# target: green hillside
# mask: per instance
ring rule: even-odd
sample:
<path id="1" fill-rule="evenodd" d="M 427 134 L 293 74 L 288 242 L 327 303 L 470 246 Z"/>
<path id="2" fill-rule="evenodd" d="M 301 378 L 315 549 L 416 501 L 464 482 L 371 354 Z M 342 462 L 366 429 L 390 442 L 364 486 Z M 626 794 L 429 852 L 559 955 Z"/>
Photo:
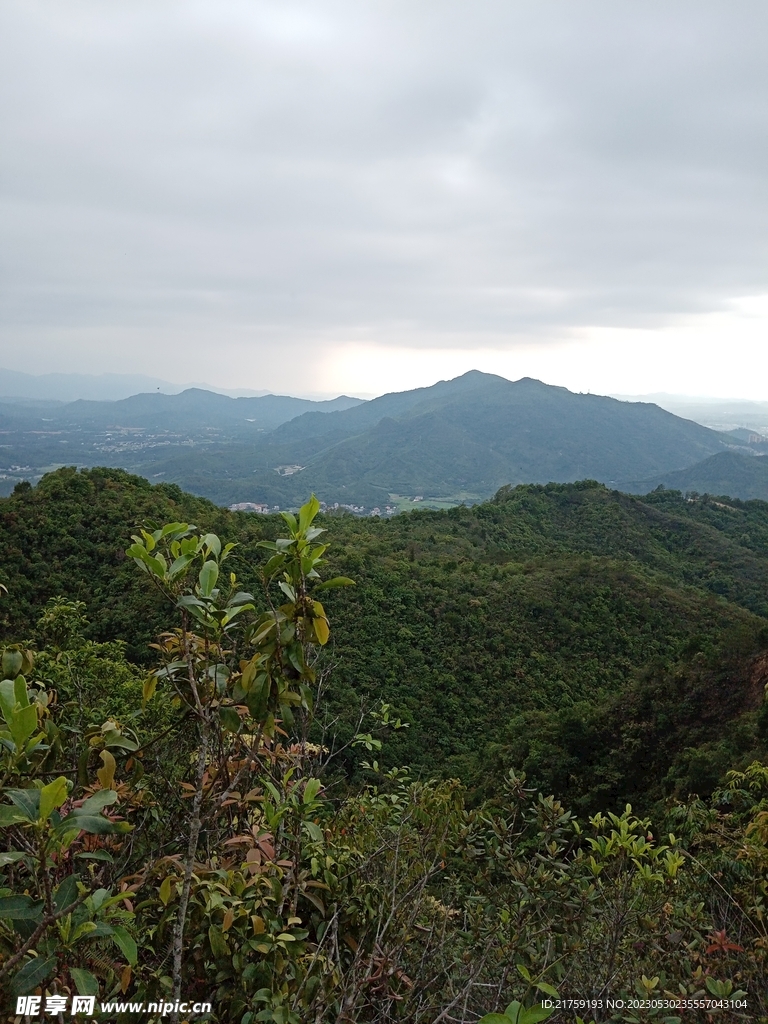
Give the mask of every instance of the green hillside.
<path id="1" fill-rule="evenodd" d="M 625 485 L 626 490 L 639 493 L 646 493 L 659 487 L 686 492 L 706 493 L 712 495 L 733 495 L 746 500 L 753 499 L 768 500 L 768 460 L 762 453 L 757 455 L 746 455 L 735 452 L 720 452 L 701 462 L 687 468 Z"/>
<path id="2" fill-rule="evenodd" d="M 389 756 L 443 774 L 457 774 L 479 789 L 513 765 L 524 766 L 536 781 L 579 804 L 637 802 L 648 805 L 668 793 L 712 788 L 729 762 L 761 748 L 757 719 L 762 693 L 754 660 L 768 643 L 768 504 L 691 501 L 668 491 L 637 499 L 593 483 L 505 488 L 490 503 L 442 512 L 419 511 L 387 520 L 328 515 L 323 523 L 333 541 L 332 569 L 356 579 L 357 587 L 327 597 L 340 624 L 328 655 L 336 666 L 327 707 L 340 718 L 342 737 L 363 701 L 385 700 L 410 720 L 411 729 L 393 741 Z M 95 639 L 125 638 L 132 658 L 143 661 L 165 613 L 121 554 L 127 538 L 139 523 L 185 519 L 239 541 L 233 564 L 247 587 L 256 589 L 262 556 L 254 544 L 278 530 L 276 518 L 227 512 L 166 485 L 155 487 L 115 470 L 61 471 L 47 476 L 37 488 L 19 491 L 0 505 L 1 577 L 17 597 L 6 614 L 6 632 L 16 635 L 57 593 L 86 602 Z M 634 745 L 644 736 L 641 756 Z"/>
<path id="3" fill-rule="evenodd" d="M 0 1002 L 9 1021 L 37 1011 L 36 996 L 69 1008 L 72 993 L 97 998 L 96 1018 L 158 1023 L 179 1003 L 178 1019 L 277 1024 L 431 1024 L 443 1020 L 617 1024 L 690 1019 L 768 1020 L 765 870 L 768 863 L 768 503 L 686 498 L 670 490 L 636 498 L 593 482 L 504 487 L 488 503 L 381 519 L 320 513 L 314 497 L 293 518 L 230 513 L 201 498 L 112 469 L 62 469 L 0 501 Z"/>

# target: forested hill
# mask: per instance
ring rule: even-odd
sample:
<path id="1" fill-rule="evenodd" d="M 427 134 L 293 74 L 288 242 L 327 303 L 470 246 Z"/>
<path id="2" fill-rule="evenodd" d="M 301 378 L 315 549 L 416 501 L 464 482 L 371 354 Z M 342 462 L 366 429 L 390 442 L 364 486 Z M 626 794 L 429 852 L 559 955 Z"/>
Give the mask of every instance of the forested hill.
<path id="1" fill-rule="evenodd" d="M 762 694 L 768 674 L 768 503 L 687 500 L 675 492 L 659 492 L 639 499 L 586 481 L 578 484 L 503 488 L 490 503 L 440 512 L 418 511 L 386 520 L 327 515 L 321 523 L 331 543 L 331 569 L 355 578 L 357 587 L 328 593 L 327 603 L 335 629 L 327 657 L 332 667 L 326 709 L 342 740 L 348 736 L 361 701 L 386 700 L 411 726 L 392 737 L 383 756 L 433 774 L 459 775 L 480 793 L 512 765 L 526 770 L 534 781 L 582 808 L 618 806 L 627 799 L 645 806 L 670 794 L 712 790 L 726 768 L 765 754 L 768 725 Z M 259 539 L 276 535 L 281 520 L 226 511 L 168 485 L 152 486 L 119 470 L 60 470 L 0 501 L 0 579 L 10 592 L 3 600 L 5 640 L 29 638 L 46 600 L 58 594 L 86 602 L 94 639 L 125 639 L 132 660 L 148 661 L 148 644 L 168 623 L 168 612 L 138 576 L 123 552 L 137 525 L 184 519 L 239 543 L 232 562 L 244 584 L 258 593 Z"/>
<path id="2" fill-rule="evenodd" d="M 384 395 L 368 402 L 342 397 L 326 403 L 275 396 L 233 399 L 193 388 L 179 395 L 147 394 L 116 402 L 76 402 L 63 406 L 0 403 L 0 426 L 4 432 L 4 453 L 0 470 L 0 492 L 8 494 L 20 478 L 35 481 L 64 462 L 78 466 L 113 465 L 156 481 L 172 482 L 225 506 L 251 501 L 281 507 L 297 507 L 311 491 L 322 501 L 373 508 L 402 507 L 417 497 L 441 506 L 489 499 L 503 484 L 592 479 L 629 491 L 628 481 L 645 481 L 694 466 L 713 455 L 734 450 L 752 453 L 749 441 L 717 432 L 648 404 L 573 392 L 528 378 L 514 381 L 472 370 L 462 376 L 424 388 Z"/>
<path id="3" fill-rule="evenodd" d="M 726 448 L 733 439 L 649 404 L 621 402 L 604 396 L 578 394 L 528 378 L 514 381 L 472 370 L 456 379 L 407 392 L 389 394 L 346 410 L 304 413 L 262 437 L 256 445 L 228 443 L 192 452 L 187 448 L 131 466 L 150 478 L 158 473 L 222 504 L 256 500 L 295 506 L 311 490 L 325 501 L 384 507 L 393 495 L 420 496 L 457 501 L 487 499 L 506 483 L 569 481 L 590 477 L 618 487 L 624 480 L 640 480 L 692 465 Z"/>
<path id="4" fill-rule="evenodd" d="M 633 483 L 626 483 L 624 490 L 644 494 L 659 487 L 688 492 L 706 493 L 712 495 L 737 495 L 744 499 L 768 499 L 768 458 L 761 452 L 758 456 L 729 451 L 718 453 L 690 467 Z"/>

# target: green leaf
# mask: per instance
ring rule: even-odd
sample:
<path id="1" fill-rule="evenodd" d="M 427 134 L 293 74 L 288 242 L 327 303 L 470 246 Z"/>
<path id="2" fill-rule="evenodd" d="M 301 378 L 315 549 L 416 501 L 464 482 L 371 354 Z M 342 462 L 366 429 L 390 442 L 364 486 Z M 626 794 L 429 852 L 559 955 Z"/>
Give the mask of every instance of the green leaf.
<path id="1" fill-rule="evenodd" d="M 219 708 L 219 717 L 223 728 L 232 733 L 238 733 L 241 723 L 240 717 L 234 708 L 223 706 Z"/>
<path id="2" fill-rule="evenodd" d="M 299 514 L 299 530 L 303 533 L 308 530 L 320 509 L 320 503 L 313 493 L 308 502 L 301 507 Z"/>
<path id="3" fill-rule="evenodd" d="M 537 982 L 535 985 L 536 989 L 554 998 L 559 998 L 559 992 L 555 987 L 545 982 Z"/>
<path id="4" fill-rule="evenodd" d="M 104 850 L 95 850 L 93 851 L 88 851 L 75 854 L 76 857 L 84 859 L 102 861 L 110 863 L 114 863 L 114 859 L 108 851 Z"/>
<path id="5" fill-rule="evenodd" d="M 76 809 L 75 813 L 83 813 L 89 815 L 94 814 L 105 807 L 114 804 L 118 799 L 116 791 L 103 789 L 98 791 L 86 799 L 80 808 Z"/>
<path id="6" fill-rule="evenodd" d="M 133 559 L 143 568 L 146 568 L 145 563 L 147 555 L 147 550 L 144 545 L 137 542 L 127 548 L 125 551 L 126 556 Z"/>
<path id="7" fill-rule="evenodd" d="M 47 958 L 37 957 L 27 961 L 14 977 L 10 985 L 11 994 L 15 996 L 27 994 L 31 992 L 53 973 L 57 966 L 57 958 L 53 956 Z"/>
<path id="8" fill-rule="evenodd" d="M 31 705 L 21 707 L 17 705 L 6 720 L 13 740 L 17 748 L 22 748 L 28 739 L 36 730 L 38 721 L 36 707 Z"/>
<path id="9" fill-rule="evenodd" d="M 353 579 L 343 576 L 339 576 L 320 583 L 314 588 L 317 590 L 327 589 L 351 586 L 357 585 Z"/>
<path id="10" fill-rule="evenodd" d="M 161 884 L 159 890 L 159 897 L 164 906 L 166 906 L 170 900 L 172 892 L 172 880 L 171 876 L 166 876 L 166 877 Z"/>
<path id="11" fill-rule="evenodd" d="M 121 925 L 113 925 L 113 931 L 112 938 L 114 942 L 119 948 L 128 961 L 131 966 L 135 966 L 137 962 L 137 945 L 130 933 Z"/>
<path id="12" fill-rule="evenodd" d="M 272 556 L 266 563 L 263 568 L 264 576 L 270 576 L 280 568 L 285 563 L 286 555 L 283 551 Z"/>
<path id="13" fill-rule="evenodd" d="M 13 920 L 26 920 L 39 921 L 42 917 L 44 903 L 40 901 L 35 901 L 27 895 L 0 897 L 0 918 L 7 918 Z"/>
<path id="14" fill-rule="evenodd" d="M 26 681 L 23 676 L 19 675 L 14 680 L 14 687 L 15 701 L 22 709 L 30 706 L 29 698 L 26 683 Z"/>
<path id="15" fill-rule="evenodd" d="M 150 573 L 160 579 L 164 579 L 167 571 L 167 563 L 162 555 L 159 554 L 155 557 L 148 555 L 144 556 L 143 561 Z"/>
<path id="16" fill-rule="evenodd" d="M 18 808 L 7 805 L 0 805 L 0 827 L 7 827 L 15 824 L 24 823 L 29 823 L 31 819 Z"/>
<path id="17" fill-rule="evenodd" d="M 215 587 L 219 573 L 219 569 L 218 565 L 215 561 L 207 560 L 204 564 L 199 574 L 199 585 L 201 594 L 205 597 L 210 597 Z"/>
<path id="18" fill-rule="evenodd" d="M 40 802 L 39 817 L 40 821 L 47 821 L 53 809 L 61 806 L 67 798 L 68 794 L 68 789 L 67 780 L 65 776 L 60 776 L 50 783 L 43 787 L 40 793 Z"/>
<path id="19" fill-rule="evenodd" d="M 68 906 L 76 900 L 78 895 L 77 878 L 73 875 L 68 875 L 59 885 L 54 896 L 53 901 L 57 912 L 62 910 Z"/>
<path id="20" fill-rule="evenodd" d="M 23 851 L 12 851 L 10 852 L 6 852 L 0 853 L 0 868 L 7 866 L 9 864 L 17 862 L 28 855 Z"/>
<path id="21" fill-rule="evenodd" d="M 298 529 L 298 525 L 295 516 L 289 512 L 281 512 L 280 514 L 288 526 L 292 534 L 296 534 Z"/>
<path id="22" fill-rule="evenodd" d="M 23 663 L 23 657 L 20 651 L 12 650 L 5 650 L 2 655 L 2 667 L 3 679 L 15 679 L 21 671 Z"/>
<path id="23" fill-rule="evenodd" d="M 193 560 L 193 556 L 189 555 L 181 555 L 175 559 L 168 571 L 168 575 L 169 579 L 173 579 L 185 570 Z"/>
<path id="24" fill-rule="evenodd" d="M 521 1002 L 515 1000 L 506 1007 L 505 1012 L 505 1016 L 516 1024 L 519 1024 L 520 1017 L 524 1010 Z"/>
<path id="25" fill-rule="evenodd" d="M 311 821 L 303 821 L 303 826 L 309 835 L 311 840 L 315 842 L 322 842 L 324 838 L 322 831 L 318 825 Z"/>
<path id="26" fill-rule="evenodd" d="M 159 539 L 162 539 L 172 534 L 185 534 L 190 528 L 194 530 L 194 527 L 190 527 L 188 523 L 173 522 L 164 525 L 161 530 L 159 535 Z"/>
<path id="27" fill-rule="evenodd" d="M 554 1009 L 546 1009 L 539 1004 L 535 1005 L 527 1009 L 521 1011 L 518 1017 L 518 1024 L 535 1024 L 548 1018 L 553 1014 Z"/>
<path id="28" fill-rule="evenodd" d="M 478 1022 L 478 1024 L 510 1024 L 510 1018 L 505 1015 L 497 1013 L 489 1013 L 482 1017 Z"/>
<path id="29" fill-rule="evenodd" d="M 0 681 L 0 710 L 6 722 L 8 722 L 13 713 L 16 703 L 14 680 L 9 678 Z"/>
<path id="30" fill-rule="evenodd" d="M 87 920 L 80 923 L 73 931 L 69 938 L 69 945 L 72 945 L 80 939 L 90 936 L 94 936 L 97 931 L 97 925 L 95 922 Z"/>
<path id="31" fill-rule="evenodd" d="M 56 829 L 57 833 L 62 834 L 71 830 L 84 831 L 91 834 L 111 834 L 127 830 L 120 827 L 120 824 L 113 822 L 101 815 L 90 815 L 78 813 L 72 813 L 62 820 Z"/>
<path id="32" fill-rule="evenodd" d="M 77 989 L 78 994 L 83 996 L 98 995 L 99 991 L 99 983 L 95 976 L 88 971 L 82 968 L 70 968 L 70 973 Z"/>
<path id="33" fill-rule="evenodd" d="M 303 803 L 306 804 L 311 803 L 316 797 L 321 788 L 321 780 L 314 778 L 309 778 L 306 783 L 303 794 Z"/>
<path id="34" fill-rule="evenodd" d="M 216 957 L 226 957 L 228 954 L 228 948 L 221 929 L 212 924 L 208 930 L 209 941 L 212 953 Z"/>
<path id="35" fill-rule="evenodd" d="M 330 635 L 330 631 L 327 619 L 323 614 L 316 614 L 312 621 L 314 632 L 318 642 L 321 645 L 325 645 L 328 641 Z M 319 607 L 319 602 L 314 602 L 315 610 Z"/>
<path id="36" fill-rule="evenodd" d="M 131 752 L 138 749 L 138 744 L 132 739 L 115 730 L 110 730 L 104 736 L 105 745 L 112 748 L 126 750 Z"/>
<path id="37" fill-rule="evenodd" d="M 112 925 L 104 921 L 97 922 L 94 930 L 91 934 L 92 938 L 101 937 L 110 937 L 113 935 L 114 929 Z"/>
<path id="38" fill-rule="evenodd" d="M 205 546 L 218 558 L 221 553 L 221 542 L 218 536 L 212 533 L 207 533 L 202 539 Z"/>
<path id="39" fill-rule="evenodd" d="M 144 704 L 148 703 L 154 695 L 158 684 L 158 677 L 153 673 L 148 675 L 143 685 L 142 697 Z"/>
<path id="40" fill-rule="evenodd" d="M 7 790 L 7 794 L 13 802 L 25 816 L 27 820 L 33 822 L 38 820 L 40 803 L 40 789 L 20 789 L 22 790 L 13 789 Z"/>
<path id="41" fill-rule="evenodd" d="M 268 712 L 269 706 L 269 700 L 271 689 L 271 684 L 269 678 L 265 674 L 260 684 L 256 683 L 246 694 L 246 703 L 251 715 L 256 722 L 262 723 Z"/>
<path id="42" fill-rule="evenodd" d="M 141 533 L 144 539 L 144 543 L 147 551 L 153 551 L 156 545 L 156 541 L 160 535 L 160 531 L 150 533 L 143 529 L 141 529 Z"/>

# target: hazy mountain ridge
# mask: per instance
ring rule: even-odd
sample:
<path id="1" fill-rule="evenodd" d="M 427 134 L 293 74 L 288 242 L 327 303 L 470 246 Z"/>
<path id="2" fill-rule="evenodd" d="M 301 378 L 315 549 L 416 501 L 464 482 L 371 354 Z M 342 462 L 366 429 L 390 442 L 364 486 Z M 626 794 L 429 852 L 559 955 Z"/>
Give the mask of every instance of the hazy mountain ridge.
<path id="1" fill-rule="evenodd" d="M 0 493 L 8 493 L 19 479 L 37 480 L 45 472 L 61 465 L 92 466 L 96 465 L 135 466 L 148 476 L 164 475 L 154 464 L 180 450 L 197 454 L 218 443 L 233 453 L 245 439 L 252 450 L 255 439 L 287 420 L 310 410 L 323 417 L 329 411 L 354 407 L 364 400 L 345 396 L 319 401 L 275 395 L 234 398 L 201 389 L 189 389 L 179 394 L 143 393 L 115 401 L 78 400 L 70 403 L 35 400 L 0 401 Z"/>
<path id="2" fill-rule="evenodd" d="M 221 388 L 203 383 L 178 384 L 164 379 L 137 373 L 113 373 L 91 374 L 64 372 L 55 372 L 40 374 L 31 374 L 0 367 L 0 401 L 45 401 L 70 402 L 78 400 L 115 401 L 130 397 L 140 393 L 152 393 L 177 394 L 191 388 L 198 388 L 231 397 L 255 397 L 271 394 L 268 389 L 255 390 L 246 388 L 234 389 Z M 307 396 L 313 398 L 322 396 Z"/>
<path id="3" fill-rule="evenodd" d="M 351 408 L 362 403 L 361 399 L 340 396 L 330 401 L 316 401 L 277 395 L 234 398 L 198 388 L 190 388 L 178 394 L 143 393 L 113 402 L 97 402 L 81 400 L 68 404 L 54 415 L 54 421 L 151 428 L 176 429 L 195 426 L 222 427 L 238 426 L 244 431 L 252 427 L 272 430 L 287 420 L 310 411 L 323 415 L 329 412 Z"/>
<path id="4" fill-rule="evenodd" d="M 647 404 L 631 404 L 600 396 L 580 395 L 527 378 L 514 382 L 474 371 L 456 379 L 414 392 L 382 396 L 354 409 L 332 413 L 320 419 L 313 413 L 302 415 L 266 435 L 253 452 L 230 452 L 220 494 L 239 495 L 238 499 L 293 503 L 310 488 L 329 501 L 351 501 L 381 505 L 393 494 L 445 497 L 462 495 L 476 499 L 488 497 L 504 484 L 562 482 L 590 477 L 620 488 L 623 481 L 684 468 L 728 447 L 721 434 Z M 201 461 L 188 452 L 162 468 L 165 475 L 172 471 L 183 485 L 217 500 Z M 281 478 L 274 469 L 282 465 L 303 467 L 288 478 Z"/>
<path id="5" fill-rule="evenodd" d="M 120 466 L 154 480 L 175 482 L 222 505 L 248 501 L 292 507 L 312 490 L 324 501 L 374 508 L 415 497 L 450 502 L 484 500 L 506 484 L 562 482 L 591 478 L 621 490 L 645 491 L 660 485 L 754 497 L 752 484 L 740 486 L 756 469 L 748 467 L 733 478 L 739 484 L 734 491 L 678 485 L 674 476 L 723 453 L 759 450 L 739 436 L 725 435 L 647 403 L 630 403 L 603 396 L 575 393 L 528 378 L 514 381 L 473 370 L 463 376 L 425 388 L 384 395 L 367 402 L 344 396 L 323 403 L 277 395 L 236 399 L 194 388 L 177 395 L 148 393 L 113 402 L 78 401 L 64 405 L 0 405 L 0 427 L 5 433 L 3 472 L 6 492 L 21 475 L 34 480 L 44 471 L 63 464 Z"/>

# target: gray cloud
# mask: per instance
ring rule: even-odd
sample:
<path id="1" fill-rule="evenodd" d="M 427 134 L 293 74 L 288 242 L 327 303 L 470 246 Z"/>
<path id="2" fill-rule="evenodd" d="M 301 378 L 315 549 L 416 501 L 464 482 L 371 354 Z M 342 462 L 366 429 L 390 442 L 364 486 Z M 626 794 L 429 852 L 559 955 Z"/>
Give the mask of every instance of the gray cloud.
<path id="1" fill-rule="evenodd" d="M 717 309 L 734 296 L 768 291 L 768 113 L 768 7 L 762 2 L 521 0 L 265 3 L 258 0 L 111 4 L 86 0 L 8 1 L 0 12 L 2 361 L 30 371 L 57 349 L 77 362 L 78 338 L 96 338 L 103 370 L 123 367 L 132 345 L 179 348 L 185 338 L 196 355 L 207 345 L 302 345 L 306 339 L 353 336 L 418 346 L 505 345 L 583 325 L 658 325 L 680 314 Z"/>

